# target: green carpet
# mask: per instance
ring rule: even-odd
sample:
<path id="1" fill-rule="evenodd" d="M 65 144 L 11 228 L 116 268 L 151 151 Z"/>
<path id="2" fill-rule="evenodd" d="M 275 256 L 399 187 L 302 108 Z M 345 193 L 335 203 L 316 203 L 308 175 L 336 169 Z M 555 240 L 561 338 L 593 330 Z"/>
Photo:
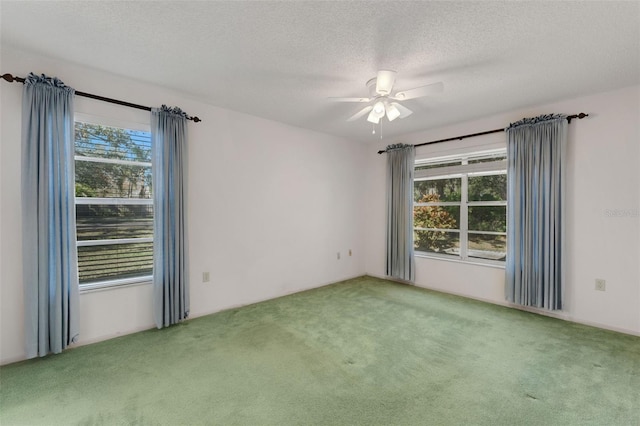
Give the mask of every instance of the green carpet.
<path id="1" fill-rule="evenodd" d="M 368 277 L 364 277 L 262 303 L 203 317 L 163 330 L 152 330 L 66 351 L 60 355 L 17 363 L 0 368 L 0 423 L 4 425 L 115 425 L 119 424 L 182 425 L 311 425 L 640 425 L 640 338 L 634 337 Z"/>

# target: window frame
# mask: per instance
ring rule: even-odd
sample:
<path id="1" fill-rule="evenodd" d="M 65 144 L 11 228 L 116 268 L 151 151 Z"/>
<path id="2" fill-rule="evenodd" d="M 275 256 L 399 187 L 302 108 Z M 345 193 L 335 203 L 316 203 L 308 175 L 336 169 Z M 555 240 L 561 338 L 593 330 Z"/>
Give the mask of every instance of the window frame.
<path id="1" fill-rule="evenodd" d="M 451 155 L 416 159 L 414 166 L 414 188 L 417 181 L 440 180 L 445 179 L 460 178 L 460 201 L 433 202 L 419 203 L 414 200 L 413 207 L 446 206 L 458 206 L 460 219 L 457 229 L 421 228 L 414 226 L 413 230 L 455 232 L 459 234 L 459 254 L 444 254 L 415 250 L 415 256 L 450 261 L 504 267 L 506 260 L 498 260 L 469 256 L 469 235 L 502 235 L 506 238 L 506 220 L 505 224 L 505 232 L 483 231 L 469 230 L 469 207 L 500 206 L 505 206 L 505 211 L 508 215 L 508 200 L 490 201 L 469 201 L 468 197 L 469 183 L 469 177 L 484 176 L 507 175 L 506 147 Z M 490 159 L 492 156 L 496 161 L 469 163 L 471 161 L 481 159 Z M 438 164 L 449 164 L 438 168 Z M 424 169 L 424 166 L 437 166 Z M 455 162 L 460 164 L 450 165 Z"/>
<path id="2" fill-rule="evenodd" d="M 107 117 L 80 113 L 74 113 L 74 129 L 76 122 L 107 127 L 117 128 L 130 131 L 151 133 L 150 122 L 134 122 Z M 134 277 L 122 278 L 109 278 L 102 280 L 85 283 L 81 283 L 78 278 L 78 285 L 81 292 L 91 291 L 126 286 L 145 284 L 152 284 L 153 274 Z M 74 196 L 74 206 L 83 205 L 153 205 L 153 197 L 147 198 L 96 197 L 80 197 Z M 104 164 L 117 164 L 129 166 L 148 167 L 153 175 L 152 162 L 147 162 L 76 155 L 74 152 L 74 165 L 79 161 L 92 162 Z M 76 247 L 99 246 L 133 243 L 153 243 L 153 235 L 151 237 L 123 239 L 81 240 L 76 239 Z M 74 173 L 74 187 L 77 178 Z M 74 151 L 75 149 L 75 137 L 74 139 Z"/>

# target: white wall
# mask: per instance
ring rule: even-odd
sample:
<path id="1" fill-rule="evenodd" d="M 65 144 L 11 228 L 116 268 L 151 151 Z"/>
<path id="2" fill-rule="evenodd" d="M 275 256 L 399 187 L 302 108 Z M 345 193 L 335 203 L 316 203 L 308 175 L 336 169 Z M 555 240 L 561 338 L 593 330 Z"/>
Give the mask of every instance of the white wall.
<path id="1" fill-rule="evenodd" d="M 202 123 L 189 123 L 189 211 L 191 294 L 191 317 L 198 316 L 311 288 L 365 274 L 361 220 L 364 180 L 364 147 L 358 143 L 210 106 L 169 90 L 51 59 L 2 48 L 2 70 L 23 77 L 30 71 L 59 77 L 67 84 L 79 90 L 150 106 L 174 105 L 202 118 Z M 0 364 L 24 358 L 20 218 L 20 133 L 22 84 L 1 83 L 0 204 Z M 81 323 L 80 345 L 153 327 L 150 284 L 86 293 L 80 295 Z M 148 120 L 147 112 L 76 97 L 76 111 L 136 122 Z M 201 283 L 203 271 L 210 271 L 211 283 Z M 341 260 L 336 260 L 338 250 L 342 252 Z"/>
<path id="2" fill-rule="evenodd" d="M 589 113 L 590 117 L 572 122 L 569 127 L 567 178 L 567 254 L 566 307 L 558 316 L 566 319 L 640 335 L 640 272 L 637 265 L 640 255 L 640 219 L 637 214 L 640 204 L 640 87 L 634 87 L 531 108 L 411 135 L 390 142 L 418 143 L 503 127 L 519 119 L 552 112 L 570 114 L 582 112 Z M 425 258 L 416 258 L 416 285 L 467 296 L 504 305 L 504 269 L 464 264 Z M 375 153 L 385 145 L 380 144 L 368 150 L 367 195 L 366 211 L 370 212 L 367 221 L 365 239 L 367 273 L 384 277 L 384 250 L 385 156 Z M 471 145 L 482 145 L 496 141 L 494 134 L 481 137 L 417 148 L 417 156 L 429 156 Z M 597 292 L 594 288 L 596 278 L 606 279 L 606 292 Z M 622 217 L 606 216 L 606 210 L 626 211 L 630 213 Z"/>

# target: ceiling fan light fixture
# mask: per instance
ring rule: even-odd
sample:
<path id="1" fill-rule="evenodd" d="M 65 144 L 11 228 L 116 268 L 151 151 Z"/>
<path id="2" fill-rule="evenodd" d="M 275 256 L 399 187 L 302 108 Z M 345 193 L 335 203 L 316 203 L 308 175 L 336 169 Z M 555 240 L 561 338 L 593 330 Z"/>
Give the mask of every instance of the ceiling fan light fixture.
<path id="1" fill-rule="evenodd" d="M 375 114 L 382 116 L 385 114 L 385 106 L 382 101 L 378 101 L 374 106 L 373 108 L 373 112 L 375 112 Z"/>
<path id="2" fill-rule="evenodd" d="M 374 108 L 369 114 L 367 118 L 367 121 L 372 123 L 377 124 L 379 123 L 380 119 L 384 114 L 381 115 L 376 113 Z"/>
<path id="3" fill-rule="evenodd" d="M 395 105 L 391 104 L 390 104 L 386 106 L 386 114 L 389 121 L 392 121 L 399 117 L 401 114 L 399 110 Z"/>

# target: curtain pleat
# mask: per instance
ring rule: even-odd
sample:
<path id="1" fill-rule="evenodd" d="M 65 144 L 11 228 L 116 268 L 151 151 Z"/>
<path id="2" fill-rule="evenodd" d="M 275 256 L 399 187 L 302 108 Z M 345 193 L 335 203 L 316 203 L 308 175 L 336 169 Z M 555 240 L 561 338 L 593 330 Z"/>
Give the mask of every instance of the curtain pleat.
<path id="1" fill-rule="evenodd" d="M 162 108 L 152 108 L 152 151 L 154 214 L 154 262 L 153 273 L 155 322 L 159 329 L 179 322 L 188 317 L 190 304 L 189 297 L 187 218 L 186 220 L 187 184 L 186 178 L 187 168 L 187 135 L 186 114 L 178 108 L 169 108 L 163 105 Z"/>
<path id="2" fill-rule="evenodd" d="M 79 296 L 77 261 L 74 185 L 74 112 L 73 108 L 74 90 L 55 78 L 30 74 L 25 80 L 23 91 L 22 134 L 22 215 L 23 237 L 23 270 L 25 305 L 25 336 L 27 357 L 44 356 L 51 352 L 59 353 L 78 338 L 79 331 L 78 318 Z"/>
<path id="3" fill-rule="evenodd" d="M 387 219 L 386 242 L 386 275 L 395 278 L 406 281 L 413 282 L 415 278 L 415 267 L 413 233 L 413 180 L 415 156 L 415 146 L 398 144 L 387 147 Z"/>
<path id="4" fill-rule="evenodd" d="M 512 124 L 507 130 L 508 182 L 507 186 L 509 206 L 507 229 L 508 247 L 506 261 L 506 299 L 513 303 L 552 310 L 562 309 L 563 302 L 564 260 L 564 167 L 568 123 L 564 115 L 545 115 Z"/>

